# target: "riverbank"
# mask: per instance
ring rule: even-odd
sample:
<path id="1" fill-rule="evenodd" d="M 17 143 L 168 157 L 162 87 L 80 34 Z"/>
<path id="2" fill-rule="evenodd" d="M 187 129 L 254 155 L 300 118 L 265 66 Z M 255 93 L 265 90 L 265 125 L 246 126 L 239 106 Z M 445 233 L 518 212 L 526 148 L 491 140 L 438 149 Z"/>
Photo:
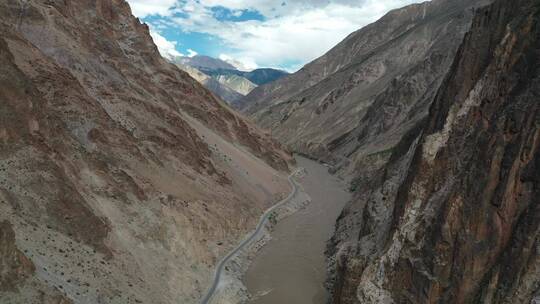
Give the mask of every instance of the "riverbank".
<path id="1" fill-rule="evenodd" d="M 317 162 L 301 157 L 297 157 L 298 166 L 302 167 L 306 170 L 306 174 L 301 183 L 304 189 L 312 199 L 309 205 L 279 222 L 274 228 L 271 234 L 272 238 L 257 253 L 246 272 L 244 279 L 247 289 L 252 296 L 248 303 L 253 304 L 270 304 L 283 303 L 306 304 L 325 304 L 327 297 L 327 292 L 324 286 L 326 275 L 326 264 L 324 252 L 328 241 L 334 232 L 335 222 L 341 211 L 350 198 L 350 194 L 345 183 L 329 173 L 327 167 Z"/>
<path id="2" fill-rule="evenodd" d="M 244 246 L 230 257 L 224 265 L 223 270 L 220 274 L 219 282 L 213 293 L 213 297 L 209 300 L 203 300 L 204 303 L 221 304 L 234 304 L 247 303 L 250 297 L 246 287 L 242 281 L 242 279 L 248 268 L 251 262 L 257 254 L 271 238 L 271 232 L 276 224 L 285 218 L 308 205 L 311 198 L 307 195 L 302 186 L 298 181 L 302 181 L 305 175 L 304 169 L 299 169 L 291 180 L 295 187 L 294 193 L 286 202 L 272 210 L 268 215 L 268 219 L 260 231 L 256 231 L 254 239 Z"/>

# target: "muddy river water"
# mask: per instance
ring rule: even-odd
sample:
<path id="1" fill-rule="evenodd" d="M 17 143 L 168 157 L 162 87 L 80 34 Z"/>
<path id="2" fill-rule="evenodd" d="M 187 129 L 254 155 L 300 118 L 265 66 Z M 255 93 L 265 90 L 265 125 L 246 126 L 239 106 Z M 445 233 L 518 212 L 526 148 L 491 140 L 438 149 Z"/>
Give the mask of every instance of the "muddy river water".
<path id="1" fill-rule="evenodd" d="M 312 199 L 311 203 L 305 208 L 279 222 L 272 233 L 272 240 L 267 243 L 256 257 L 244 277 L 245 284 L 254 298 L 251 303 L 256 304 L 325 304 L 327 293 L 323 285 L 326 273 L 326 269 L 324 252 L 327 240 L 331 237 L 334 230 L 335 220 L 350 197 L 344 182 L 329 174 L 325 166 L 302 157 L 297 157 L 298 166 L 307 169 L 307 174 L 303 179 L 301 184 Z"/>

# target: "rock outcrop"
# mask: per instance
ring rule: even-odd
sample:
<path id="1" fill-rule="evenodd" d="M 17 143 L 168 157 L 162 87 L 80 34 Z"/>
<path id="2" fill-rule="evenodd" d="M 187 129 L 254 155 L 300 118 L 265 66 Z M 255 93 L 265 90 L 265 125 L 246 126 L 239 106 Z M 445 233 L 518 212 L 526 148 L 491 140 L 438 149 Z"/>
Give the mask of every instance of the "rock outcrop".
<path id="1" fill-rule="evenodd" d="M 161 58 L 149 35 L 148 27 L 131 15 L 129 5 L 123 0 L 74 1 L 70 0 L 5 0 L 0 5 L 0 303 L 196 303 L 209 284 L 216 261 L 254 225 L 260 213 L 290 188 L 285 178 L 291 158 L 277 143 L 227 107 L 187 74 Z"/>
<path id="2" fill-rule="evenodd" d="M 447 77 L 438 90 L 427 119 L 409 132 L 391 152 L 389 162 L 366 187 L 362 188 L 340 217 L 336 233 L 330 248 L 333 276 L 330 283 L 333 293 L 333 303 L 537 303 L 540 299 L 540 102 L 540 5 L 536 0 L 499 1 L 487 7 L 477 10 L 470 31 L 465 37 Z"/>

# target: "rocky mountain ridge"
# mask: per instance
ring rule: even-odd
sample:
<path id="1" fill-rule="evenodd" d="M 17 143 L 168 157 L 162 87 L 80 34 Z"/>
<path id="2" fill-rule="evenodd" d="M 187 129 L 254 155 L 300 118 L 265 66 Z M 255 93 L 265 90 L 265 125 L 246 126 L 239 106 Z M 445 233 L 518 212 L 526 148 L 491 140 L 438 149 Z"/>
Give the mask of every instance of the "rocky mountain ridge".
<path id="1" fill-rule="evenodd" d="M 234 112 L 187 74 L 161 58 L 150 36 L 148 27 L 132 16 L 129 5 L 123 0 L 74 1 L 68 0 L 0 1 L 0 192 L 0 303 L 197 303 L 209 284 L 216 261 L 251 228 L 262 211 L 290 190 L 286 178 L 292 157 L 266 134 Z"/>
<path id="2" fill-rule="evenodd" d="M 258 86 L 247 79 L 237 75 L 231 74 L 229 75 L 219 75 L 216 77 L 217 81 L 226 86 L 233 89 L 237 92 L 244 96 L 250 93 L 253 89 Z"/>
<path id="3" fill-rule="evenodd" d="M 333 165 L 336 173 L 350 179 L 354 198 L 342 212 L 327 251 L 329 267 L 328 286 L 332 293 L 331 303 L 533 303 L 540 301 L 538 192 L 540 188 L 538 140 L 539 136 L 538 81 L 539 53 L 539 2 L 534 0 L 506 1 L 464 1 L 436 0 L 394 10 L 376 22 L 352 34 L 333 49 L 298 72 L 268 85 L 258 87 L 245 98 L 244 111 L 291 149 Z"/>
<path id="4" fill-rule="evenodd" d="M 244 71 L 227 69 L 223 69 L 205 70 L 210 75 L 216 76 L 223 75 L 235 75 L 243 77 L 247 79 L 251 82 L 258 86 L 267 84 L 277 80 L 290 74 L 282 70 L 275 69 L 269 68 L 259 68 L 248 72 Z"/>
<path id="5" fill-rule="evenodd" d="M 274 136 L 293 150 L 333 164 L 342 175 L 354 178 L 366 175 L 366 166 L 375 171 L 386 163 L 391 151 L 407 133 L 426 117 L 430 103 L 450 66 L 460 43 L 471 22 L 473 9 L 486 3 L 486 1 L 450 0 L 438 0 L 419 4 L 415 4 L 389 12 L 386 16 L 352 34 L 322 57 L 307 65 L 296 73 L 256 89 L 243 99 L 246 103 L 243 110 L 264 128 L 271 129 Z"/>
<path id="6" fill-rule="evenodd" d="M 236 70 L 236 67 L 225 61 L 215 58 L 209 56 L 201 55 L 196 55 L 191 57 L 178 57 L 173 60 L 175 62 L 190 66 L 202 71 L 208 71 L 222 69 L 232 70 Z"/>
<path id="7" fill-rule="evenodd" d="M 186 72 L 192 77 L 217 96 L 228 103 L 232 105 L 244 97 L 241 93 L 235 90 L 229 86 L 221 82 L 215 78 L 208 75 L 193 67 L 179 63 L 174 63 L 177 67 Z"/>
<path id="8" fill-rule="evenodd" d="M 538 100 L 540 89 L 540 6 L 538 1 L 523 0 L 512 2 L 500 0 L 476 11 L 470 32 L 466 35 L 446 78 L 438 90 L 426 121 L 406 136 L 392 153 L 388 164 L 368 187 L 363 187 L 354 200 L 343 212 L 338 222 L 337 231 L 329 250 L 334 275 L 331 281 L 334 303 L 535 303 L 540 301 L 540 207 L 538 199 L 540 190 L 540 110 Z"/>
<path id="9" fill-rule="evenodd" d="M 198 55 L 191 57 L 181 57 L 175 58 L 170 61 L 186 72 L 203 84 L 207 88 L 235 108 L 242 103 L 243 98 L 259 85 L 267 84 L 287 75 L 284 71 L 268 68 L 262 68 L 247 72 L 238 70 L 228 62 L 207 56 Z"/>

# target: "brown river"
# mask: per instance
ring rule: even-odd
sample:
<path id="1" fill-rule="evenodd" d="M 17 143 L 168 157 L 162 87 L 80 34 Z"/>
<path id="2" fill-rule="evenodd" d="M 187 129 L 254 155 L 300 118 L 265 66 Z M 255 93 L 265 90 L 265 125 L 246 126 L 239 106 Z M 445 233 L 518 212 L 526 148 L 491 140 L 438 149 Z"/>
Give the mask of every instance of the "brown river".
<path id="1" fill-rule="evenodd" d="M 328 167 L 302 157 L 297 157 L 298 167 L 303 167 L 307 170 L 307 174 L 303 179 L 301 184 L 312 199 L 311 203 L 305 208 L 279 222 L 272 233 L 272 240 L 267 243 L 258 254 L 245 275 L 244 280 L 247 287 L 254 299 L 249 303 L 258 304 L 324 304 L 327 297 L 327 293 L 323 285 L 326 273 L 326 269 L 324 252 L 327 240 L 331 237 L 334 230 L 335 220 L 350 197 L 345 183 L 327 172 Z"/>

